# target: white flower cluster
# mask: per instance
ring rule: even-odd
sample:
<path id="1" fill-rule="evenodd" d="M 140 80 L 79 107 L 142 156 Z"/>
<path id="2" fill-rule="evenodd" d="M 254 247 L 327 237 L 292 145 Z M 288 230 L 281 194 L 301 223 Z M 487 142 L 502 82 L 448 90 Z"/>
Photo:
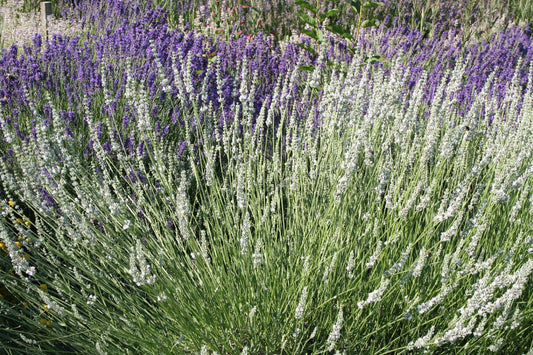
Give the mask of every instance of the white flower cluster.
<path id="1" fill-rule="evenodd" d="M 430 341 L 433 336 L 435 329 L 435 325 L 432 325 L 431 327 L 425 335 L 419 338 L 415 341 L 408 344 L 408 349 L 411 351 L 416 348 L 417 349 L 428 347 L 428 345 Z"/>
<path id="2" fill-rule="evenodd" d="M 334 255 L 333 255 L 330 263 L 326 268 L 324 272 L 323 277 L 322 279 L 324 283 L 328 283 L 329 281 L 329 277 L 331 273 L 335 266 L 337 258 L 337 253 L 336 251 Z"/>
<path id="3" fill-rule="evenodd" d="M 400 271 L 402 269 L 410 255 L 413 246 L 411 242 L 407 247 L 405 251 L 401 254 L 400 260 L 392 266 L 389 270 L 385 271 L 385 276 L 389 277 Z"/>
<path id="4" fill-rule="evenodd" d="M 339 311 L 338 314 L 337 319 L 327 339 L 327 346 L 328 344 L 327 351 L 329 352 L 333 350 L 334 349 L 337 342 L 340 338 L 343 324 L 343 311 L 342 307 L 339 307 Z"/>
<path id="5" fill-rule="evenodd" d="M 177 190 L 176 203 L 176 211 L 178 220 L 178 224 L 179 230 L 183 239 L 186 240 L 190 238 L 189 222 L 188 220 L 190 212 L 190 205 L 189 200 L 187 194 L 188 182 L 188 178 L 186 172 L 182 169 L 180 183 Z"/>
<path id="6" fill-rule="evenodd" d="M 250 216 L 248 211 L 246 211 L 243 222 L 241 228 L 240 248 L 240 252 L 242 256 L 248 254 L 248 248 L 249 242 L 251 235 L 251 225 Z"/>
<path id="7" fill-rule="evenodd" d="M 367 299 L 363 301 L 359 301 L 357 305 L 361 309 L 370 304 L 379 302 L 387 288 L 390 283 L 390 279 L 385 277 L 386 276 L 382 276 L 382 278 L 379 287 L 368 295 Z"/>
<path id="8" fill-rule="evenodd" d="M 354 254 L 353 250 L 351 251 L 350 252 L 348 262 L 346 268 L 346 269 L 348 273 L 348 277 L 349 279 L 353 279 L 354 275 L 353 276 L 353 271 L 355 267 L 355 263 Z"/>
<path id="9" fill-rule="evenodd" d="M 14 272 L 18 275 L 22 277 L 27 276 L 34 276 L 36 272 L 36 268 L 30 265 L 29 261 L 24 256 L 24 252 L 22 248 L 19 248 L 15 242 L 11 237 L 10 239 L 9 233 L 3 223 L 0 223 L 0 241 L 4 243 L 4 244 L 7 249 L 12 265 Z"/>
<path id="10" fill-rule="evenodd" d="M 421 276 L 421 272 L 425 264 L 425 262 L 428 256 L 428 251 L 424 248 L 426 247 L 422 247 L 419 253 L 419 256 L 412 271 L 412 276 L 416 278 Z"/>
<path id="11" fill-rule="evenodd" d="M 137 286 L 141 286 L 147 284 L 154 284 L 156 277 L 156 275 L 151 274 L 151 268 L 145 257 L 142 241 L 137 240 L 136 248 L 131 247 L 130 258 L 130 267 L 128 272 L 132 277 Z"/>
<path id="12" fill-rule="evenodd" d="M 455 285 L 448 285 L 441 288 L 441 292 L 434 297 L 429 300 L 418 305 L 417 308 L 419 314 L 424 314 L 435 306 L 441 303 L 449 293 L 453 290 Z"/>
<path id="13" fill-rule="evenodd" d="M 365 265 L 369 269 L 374 267 L 377 260 L 381 252 L 383 243 L 380 241 L 378 241 L 374 252 L 370 257 L 368 261 Z"/>
<path id="14" fill-rule="evenodd" d="M 254 267 L 255 267 L 259 266 L 263 264 L 263 259 L 262 250 L 263 246 L 262 242 L 260 238 L 258 238 L 255 245 L 254 249 L 254 253 L 252 255 Z"/>
<path id="15" fill-rule="evenodd" d="M 308 288 L 309 287 L 305 286 L 302 291 L 299 302 L 296 308 L 295 315 L 295 319 L 297 319 L 297 320 L 302 318 L 305 310 L 306 300 L 307 298 Z"/>

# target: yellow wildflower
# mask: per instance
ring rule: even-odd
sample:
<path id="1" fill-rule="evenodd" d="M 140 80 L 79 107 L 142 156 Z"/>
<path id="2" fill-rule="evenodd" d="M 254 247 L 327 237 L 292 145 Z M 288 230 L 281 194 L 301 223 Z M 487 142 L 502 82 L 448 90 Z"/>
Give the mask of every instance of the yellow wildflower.
<path id="1" fill-rule="evenodd" d="M 15 205 L 15 203 L 11 200 L 9 200 L 8 203 L 11 207 L 14 207 Z"/>
<path id="2" fill-rule="evenodd" d="M 19 249 L 20 247 L 21 249 L 21 243 L 18 241 L 16 241 L 15 243 Z"/>
<path id="3" fill-rule="evenodd" d="M 50 326 L 51 326 L 51 322 L 44 319 L 40 319 L 40 321 L 43 325 Z"/>
<path id="4" fill-rule="evenodd" d="M 45 284 L 41 284 L 40 287 L 41 290 L 46 292 L 47 290 L 47 285 Z"/>

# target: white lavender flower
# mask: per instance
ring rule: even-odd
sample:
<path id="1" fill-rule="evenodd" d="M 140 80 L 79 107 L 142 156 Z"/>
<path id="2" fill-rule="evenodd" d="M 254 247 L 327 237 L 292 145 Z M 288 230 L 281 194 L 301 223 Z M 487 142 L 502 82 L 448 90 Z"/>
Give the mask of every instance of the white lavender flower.
<path id="1" fill-rule="evenodd" d="M 495 342 L 488 347 L 488 351 L 489 350 L 492 352 L 498 352 L 503 344 L 503 340 L 502 338 L 498 338 Z"/>
<path id="2" fill-rule="evenodd" d="M 187 194 L 188 182 L 188 178 L 186 172 L 182 169 L 181 174 L 180 183 L 177 190 L 176 203 L 176 210 L 178 222 L 179 231 L 181 232 L 181 237 L 185 240 L 189 239 L 190 235 L 189 226 L 189 221 L 188 221 L 190 210 L 190 205 L 189 200 Z"/>
<path id="3" fill-rule="evenodd" d="M 95 301 L 96 303 L 97 297 L 96 295 L 95 295 L 90 295 L 88 296 L 87 305 L 94 305 Z"/>
<path id="4" fill-rule="evenodd" d="M 390 283 L 390 279 L 389 279 L 384 276 L 383 275 L 379 286 L 377 290 L 375 290 L 370 293 L 369 294 L 366 300 L 358 302 L 358 307 L 361 309 L 370 304 L 379 302 L 387 288 Z"/>
<path id="5" fill-rule="evenodd" d="M 413 350 L 414 348 L 419 349 L 424 348 L 428 346 L 430 341 L 433 336 L 435 329 L 435 325 L 432 325 L 431 327 L 425 335 L 419 338 L 415 341 L 414 342 L 410 342 L 408 345 L 409 350 Z"/>
<path id="6" fill-rule="evenodd" d="M 137 286 L 141 286 L 147 284 L 152 284 L 155 282 L 156 276 L 151 273 L 151 268 L 145 257 L 142 242 L 139 240 L 137 240 L 136 248 L 131 247 L 130 258 L 130 267 L 128 272 L 132 277 Z"/>
<path id="7" fill-rule="evenodd" d="M 453 285 L 451 286 L 446 286 L 441 289 L 441 292 L 434 297 L 429 300 L 418 305 L 417 308 L 419 314 L 424 314 L 435 306 L 441 303 L 448 294 L 454 289 Z"/>
<path id="8" fill-rule="evenodd" d="M 247 211 L 245 214 L 243 222 L 241 228 L 240 249 L 241 255 L 246 255 L 248 252 L 248 246 L 250 237 L 251 229 L 251 224 L 249 212 Z"/>
<path id="9" fill-rule="evenodd" d="M 257 306 L 253 306 L 250 310 L 248 317 L 250 321 L 251 324 L 253 321 L 253 319 L 257 311 Z"/>
<path id="10" fill-rule="evenodd" d="M 404 265 L 407 261 L 412 250 L 412 243 L 410 243 L 407 247 L 405 251 L 401 254 L 400 260 L 392 266 L 389 270 L 385 271 L 385 275 L 388 277 L 398 272 L 402 269 Z"/>
<path id="11" fill-rule="evenodd" d="M 296 308 L 295 313 L 295 319 L 297 319 L 297 320 L 302 318 L 305 310 L 307 295 L 308 290 L 307 286 L 305 286 L 302 291 L 299 302 Z"/>
<path id="12" fill-rule="evenodd" d="M 205 262 L 208 264 L 211 262 L 211 258 L 209 256 L 208 247 L 206 237 L 206 232 L 205 230 L 201 230 L 200 232 L 201 236 L 200 245 L 200 253 Z"/>
<path id="13" fill-rule="evenodd" d="M 255 245 L 254 249 L 254 253 L 252 255 L 254 267 L 256 267 L 262 265 L 263 261 L 263 256 L 261 252 L 263 247 L 262 242 L 260 238 L 258 238 Z"/>
<path id="14" fill-rule="evenodd" d="M 332 330 L 329 335 L 327 341 L 326 341 L 328 346 L 327 351 L 331 351 L 334 349 L 337 342 L 341 335 L 340 331 L 341 332 L 343 324 L 343 311 L 342 307 L 339 307 L 339 310 L 336 322 L 333 326 Z"/>
<path id="15" fill-rule="evenodd" d="M 422 247 L 419 253 L 419 256 L 412 271 L 412 276 L 416 278 L 421 276 L 421 272 L 425 264 L 426 258 L 428 257 L 428 253 L 424 246 Z"/>
<path id="16" fill-rule="evenodd" d="M 335 252 L 329 265 L 325 270 L 322 278 L 324 283 L 328 283 L 329 281 L 329 276 L 333 269 L 334 269 L 337 258 L 337 252 Z"/>
<path id="17" fill-rule="evenodd" d="M 377 260 L 378 259 L 382 249 L 382 244 L 384 244 L 380 241 L 378 241 L 374 252 L 370 257 L 368 261 L 365 265 L 368 268 L 372 268 L 374 267 Z"/>
<path id="18" fill-rule="evenodd" d="M 352 251 L 354 250 L 350 251 L 348 262 L 346 268 L 346 269 L 348 273 L 348 277 L 349 279 L 353 279 L 354 275 L 353 276 L 353 271 L 355 267 L 354 252 Z"/>

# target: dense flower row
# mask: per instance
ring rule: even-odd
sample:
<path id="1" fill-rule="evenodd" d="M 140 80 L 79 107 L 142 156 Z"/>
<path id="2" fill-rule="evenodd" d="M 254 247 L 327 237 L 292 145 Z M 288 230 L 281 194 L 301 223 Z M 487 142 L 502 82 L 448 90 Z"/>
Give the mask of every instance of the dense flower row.
<path id="1" fill-rule="evenodd" d="M 271 102 L 273 89 L 280 77 L 284 77 L 296 65 L 317 63 L 323 68 L 326 61 L 341 63 L 344 68 L 350 63 L 352 57 L 344 48 L 345 44 L 332 38 L 324 58 L 317 58 L 291 44 L 281 50 L 271 37 L 260 35 L 252 38 L 244 37 L 227 42 L 206 38 L 193 32 L 185 33 L 169 30 L 166 24 L 167 13 L 160 9 L 149 9 L 143 12 L 132 4 L 116 1 L 103 8 L 108 12 L 97 14 L 103 19 L 124 17 L 129 20 L 107 29 L 105 33 L 70 39 L 56 35 L 46 46 L 37 35 L 33 46 L 24 48 L 24 54 L 20 56 L 15 46 L 5 52 L 0 61 L 0 94 L 7 121 L 16 123 L 19 108 L 26 106 L 29 99 L 23 93 L 27 89 L 38 103 L 42 100 L 41 90 L 45 89 L 55 93 L 52 101 L 58 105 L 62 119 L 67 121 L 66 135 L 76 130 L 81 117 L 80 112 L 85 96 L 92 100 L 102 89 L 102 67 L 110 82 L 106 84 L 110 95 L 120 97 L 121 91 L 126 89 L 128 65 L 130 74 L 137 80 L 146 80 L 149 88 L 149 96 L 161 98 L 149 108 L 153 115 L 158 117 L 156 130 L 172 131 L 174 125 L 183 123 L 178 111 L 167 107 L 167 112 L 158 112 L 168 102 L 175 102 L 179 92 L 179 84 L 170 80 L 165 83 L 158 79 L 172 72 L 172 53 L 178 55 L 177 70 L 183 75 L 183 61 L 191 61 L 187 69 L 191 80 L 191 93 L 201 98 L 202 102 L 210 102 L 215 110 L 221 108 L 224 113 L 218 121 L 219 129 L 223 123 L 222 117 L 231 117 L 230 110 L 238 94 L 240 79 L 234 69 L 245 62 L 250 73 L 257 73 L 260 82 L 254 94 L 253 114 L 258 114 L 263 102 Z M 512 28 L 493 36 L 490 42 L 467 46 L 462 44 L 460 33 L 448 32 L 439 37 L 427 39 L 418 32 L 404 27 L 383 27 L 370 29 L 363 34 L 360 46 L 363 55 L 380 54 L 385 61 L 376 65 L 389 67 L 396 57 L 403 57 L 411 79 L 407 89 L 412 90 L 424 70 L 429 71 L 424 101 L 429 105 L 432 101 L 439 81 L 458 59 L 464 56 L 469 58 L 465 72 L 464 83 L 457 92 L 459 110 L 466 111 L 492 71 L 499 85 L 493 94 L 501 101 L 506 83 L 512 78 L 516 65 L 520 65 L 521 85 L 525 85 L 528 64 L 533 58 L 529 29 Z M 121 111 L 117 98 L 107 101 L 102 109 L 115 118 L 120 114 L 124 125 L 135 119 L 135 114 L 126 108 Z M 308 98 L 301 98 L 297 95 L 293 97 L 295 109 L 302 111 L 301 107 L 307 105 Z M 216 72 L 206 67 L 217 58 Z M 224 84 L 216 89 L 214 83 L 217 79 Z M 295 81 L 294 94 L 301 94 Z M 50 110 L 45 107 L 38 108 L 47 112 L 50 120 Z M 30 136 L 28 131 L 19 134 Z M 183 136 L 176 139 L 183 141 Z"/>

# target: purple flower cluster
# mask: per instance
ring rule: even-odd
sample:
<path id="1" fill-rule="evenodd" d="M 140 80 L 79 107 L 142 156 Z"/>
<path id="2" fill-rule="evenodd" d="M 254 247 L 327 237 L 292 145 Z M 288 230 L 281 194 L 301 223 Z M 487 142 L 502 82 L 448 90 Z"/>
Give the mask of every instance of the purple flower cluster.
<path id="1" fill-rule="evenodd" d="M 121 143 L 128 154 L 138 151 L 147 152 L 149 145 L 135 140 L 134 132 L 138 118 L 134 108 L 124 97 L 129 70 L 136 80 L 146 83 L 149 95 L 149 110 L 155 124 L 153 128 L 159 139 L 171 134 L 176 144 L 176 152 L 179 157 L 186 149 L 183 128 L 193 106 L 192 97 L 199 97 L 200 103 L 220 113 L 220 121 L 210 123 L 222 131 L 224 120 L 233 116 L 241 78 L 236 68 L 245 60 L 248 73 L 258 73 L 259 84 L 255 91 L 253 107 L 254 115 L 258 114 L 263 102 L 269 104 L 278 79 L 286 77 L 297 64 L 316 64 L 317 57 L 290 43 L 282 51 L 273 37 L 259 33 L 252 37 L 244 36 L 231 40 L 208 38 L 194 31 L 184 32 L 168 28 L 168 12 L 160 8 L 142 7 L 138 3 L 120 1 L 82 2 L 69 13 L 78 14 L 85 23 L 98 23 L 105 29 L 97 33 L 88 32 L 81 37 L 71 38 L 55 35 L 44 45 L 41 37 L 36 34 L 32 46 L 25 46 L 20 53 L 14 45 L 0 56 L 0 104 L 21 139 L 31 139 L 37 120 L 52 118 L 44 98 L 44 91 L 52 93 L 53 104 L 59 108 L 61 118 L 66 126 L 64 133 L 68 138 L 81 144 L 86 156 L 93 156 L 93 140 L 87 136 L 83 109 L 84 99 L 116 122 L 117 129 L 109 135 L 100 130 L 98 136 L 105 151 L 110 153 L 113 140 Z M 495 95 L 502 97 L 505 84 L 513 75 L 519 60 L 522 84 L 526 81 L 528 63 L 533 59 L 530 28 L 512 27 L 493 36 L 490 41 L 469 45 L 463 43 L 460 30 L 437 31 L 431 38 L 396 21 L 363 31 L 357 46 L 364 55 L 381 55 L 384 61 L 375 65 L 386 67 L 398 56 L 402 57 L 405 68 L 410 70 L 412 78 L 409 90 L 413 88 L 423 71 L 429 71 L 425 102 L 430 105 L 438 80 L 462 58 L 469 58 L 463 85 L 458 94 L 461 110 L 467 109 L 491 72 L 495 71 L 496 80 L 502 83 L 501 91 Z M 182 106 L 176 104 L 179 93 L 177 83 L 171 82 L 169 91 L 162 90 L 158 77 L 160 68 L 168 79 L 172 77 L 172 53 L 190 59 L 190 69 L 182 60 L 175 63 L 181 75 L 188 71 L 192 79 L 192 94 Z M 325 61 L 348 63 L 353 59 L 344 42 L 331 38 Z M 296 82 L 288 108 L 297 110 L 297 116 L 305 117 L 308 108 L 317 97 L 303 97 Z M 33 100 L 42 111 L 42 115 L 33 118 L 31 128 L 18 123 L 18 109 L 28 106 L 29 100 Z M 103 100 L 102 71 L 105 75 L 111 100 Z M 216 70 L 208 70 L 208 65 L 217 56 L 219 60 Z M 224 85 L 220 91 L 216 84 L 219 75 Z M 199 92 L 204 81 L 208 83 L 206 92 Z"/>
<path id="2" fill-rule="evenodd" d="M 512 78 L 516 69 L 520 71 L 521 86 L 526 84 L 529 67 L 529 63 L 533 60 L 533 45 L 529 25 L 524 28 L 513 26 L 492 35 L 490 39 L 469 45 L 463 42 L 461 32 L 453 29 L 442 32 L 436 30 L 433 37 L 427 38 L 421 33 L 406 26 L 397 26 L 389 27 L 383 26 L 365 31 L 359 43 L 362 51 L 368 55 L 377 54 L 390 61 L 399 56 L 403 57 L 405 65 L 413 75 L 409 85 L 412 89 L 424 71 L 428 72 L 428 82 L 425 99 L 427 105 L 431 103 L 438 83 L 442 78 L 445 71 L 453 68 L 459 60 L 467 60 L 464 81 L 458 96 L 461 107 L 464 111 L 472 104 L 474 96 L 480 91 L 490 74 L 494 72 L 495 80 L 499 83 L 500 91 L 494 93 L 500 101 L 504 94 L 505 86 Z M 377 66 L 385 66 L 381 63 Z"/>

